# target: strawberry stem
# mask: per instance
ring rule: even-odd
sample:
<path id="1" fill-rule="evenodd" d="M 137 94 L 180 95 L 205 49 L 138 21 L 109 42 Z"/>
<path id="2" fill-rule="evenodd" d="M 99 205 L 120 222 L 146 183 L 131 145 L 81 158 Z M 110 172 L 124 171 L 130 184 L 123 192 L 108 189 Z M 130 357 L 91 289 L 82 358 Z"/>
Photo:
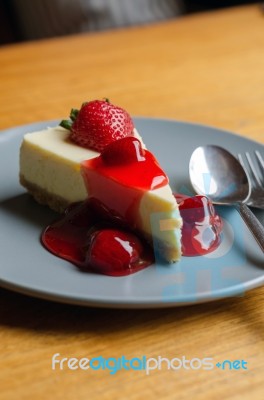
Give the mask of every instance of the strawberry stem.
<path id="1" fill-rule="evenodd" d="M 79 110 L 77 109 L 71 109 L 70 115 L 70 119 L 73 121 L 75 121 L 79 112 Z"/>
<path id="2" fill-rule="evenodd" d="M 72 125 L 72 121 L 70 120 L 62 120 L 59 125 L 60 126 L 66 129 L 71 130 Z"/>
<path id="3" fill-rule="evenodd" d="M 77 109 L 71 109 L 70 115 L 70 119 L 66 120 L 62 120 L 59 125 L 66 129 L 71 130 L 73 122 L 75 121 L 79 112 L 79 110 Z"/>

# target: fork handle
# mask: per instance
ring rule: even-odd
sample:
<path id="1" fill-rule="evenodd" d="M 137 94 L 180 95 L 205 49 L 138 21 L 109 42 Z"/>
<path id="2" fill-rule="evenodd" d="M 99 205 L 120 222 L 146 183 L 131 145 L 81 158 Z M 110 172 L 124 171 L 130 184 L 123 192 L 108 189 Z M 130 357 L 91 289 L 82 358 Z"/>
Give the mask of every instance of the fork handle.
<path id="1" fill-rule="evenodd" d="M 262 251 L 263 253 L 264 251 L 264 227 L 246 204 L 240 204 L 238 210 L 242 218 L 253 235 Z"/>

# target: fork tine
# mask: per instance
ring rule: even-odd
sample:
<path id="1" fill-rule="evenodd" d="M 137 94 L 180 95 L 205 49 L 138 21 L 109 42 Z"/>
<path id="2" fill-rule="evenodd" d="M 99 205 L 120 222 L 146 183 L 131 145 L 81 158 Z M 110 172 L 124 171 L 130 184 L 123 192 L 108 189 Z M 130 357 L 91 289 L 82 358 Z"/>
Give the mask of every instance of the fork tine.
<path id="1" fill-rule="evenodd" d="M 260 167 L 262 169 L 261 173 L 262 171 L 262 176 L 264 176 L 264 161 L 259 151 L 256 150 L 255 153 L 257 159 Z"/>
<path id="2" fill-rule="evenodd" d="M 255 151 L 255 157 L 254 162 L 248 152 L 244 155 L 240 154 L 237 155 L 238 160 L 245 171 L 248 177 L 251 188 L 251 192 L 250 197 L 247 202 L 248 205 L 252 206 L 257 208 L 264 209 L 264 162 L 262 157 L 259 151 Z"/>
<path id="3" fill-rule="evenodd" d="M 240 153 L 238 155 L 237 154 L 238 160 L 245 171 L 246 171 L 246 167 L 241 154 Z"/>
<path id="4" fill-rule="evenodd" d="M 245 153 L 248 163 L 248 164 L 250 168 L 251 175 L 255 182 L 253 182 L 261 187 L 262 185 L 262 183 L 260 179 L 256 169 L 252 160 L 249 153 L 247 152 Z"/>
<path id="5" fill-rule="evenodd" d="M 247 167 L 241 154 L 239 153 L 237 156 L 239 162 L 243 168 L 245 172 L 248 176 L 249 181 L 250 179 L 251 185 L 252 183 L 252 174 L 250 172 L 249 168 Z M 255 185 L 255 182 L 254 183 Z"/>

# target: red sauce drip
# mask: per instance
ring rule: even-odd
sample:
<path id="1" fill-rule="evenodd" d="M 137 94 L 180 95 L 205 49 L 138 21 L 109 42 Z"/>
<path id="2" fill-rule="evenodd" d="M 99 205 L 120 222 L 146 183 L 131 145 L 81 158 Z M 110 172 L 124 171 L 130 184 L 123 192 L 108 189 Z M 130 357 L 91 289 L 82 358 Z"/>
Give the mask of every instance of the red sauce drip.
<path id="1" fill-rule="evenodd" d="M 85 184 L 86 184 L 90 199 L 99 199 L 104 206 L 110 212 L 113 217 L 126 221 L 127 225 L 134 229 L 138 224 L 138 208 L 141 199 L 146 190 L 153 190 L 168 184 L 168 178 L 158 164 L 154 156 L 150 152 L 146 150 L 141 161 L 112 165 L 105 162 L 102 156 L 98 157 L 82 162 L 82 172 Z"/>
<path id="2" fill-rule="evenodd" d="M 116 154 L 116 159 L 108 159 L 106 152 L 95 158 L 83 162 L 81 167 L 82 173 L 90 199 L 100 199 L 100 203 L 107 207 L 107 212 L 116 218 L 123 220 L 133 229 L 140 224 L 138 212 L 140 201 L 146 191 L 156 189 L 165 185 L 168 183 L 168 177 L 160 167 L 152 153 L 146 150 L 141 154 L 134 154 L 135 161 L 131 162 L 124 160 L 120 160 L 120 154 Z M 127 140 L 122 139 L 115 142 L 111 145 L 112 147 L 120 145 L 124 146 L 124 143 L 131 145 L 131 139 L 138 143 L 140 142 L 131 138 L 127 138 Z M 133 156 L 132 150 L 124 152 L 127 156 Z M 109 153 L 113 158 L 113 150 L 111 147 Z"/>
<path id="3" fill-rule="evenodd" d="M 102 176 L 117 182 L 119 185 L 123 185 L 127 187 L 131 187 L 135 189 L 146 190 L 153 190 L 168 184 L 168 177 L 161 168 L 153 154 L 147 150 L 144 150 L 144 155 L 139 161 L 126 163 L 122 162 L 112 165 L 104 161 L 102 155 L 89 160 L 84 161 L 82 164 L 82 168 L 84 177 L 89 173 L 93 173 L 102 177 Z M 90 183 L 89 188 L 90 190 Z"/>
<path id="4" fill-rule="evenodd" d="M 75 204 L 69 207 L 61 219 L 47 227 L 42 236 L 42 242 L 49 251 L 62 258 L 73 263 L 83 270 L 115 276 L 127 275 L 138 271 L 154 263 L 154 256 L 152 250 L 146 241 L 133 231 L 127 229 L 126 225 L 122 224 L 121 219 L 110 220 L 107 212 L 101 209 L 101 205 L 91 200 L 83 203 Z M 182 237 L 182 250 L 183 256 L 195 256 L 204 255 L 213 251 L 219 246 L 221 239 L 222 223 L 221 218 L 217 215 L 211 202 L 204 196 L 188 197 L 184 195 L 175 194 L 183 220 Z"/>
<path id="5" fill-rule="evenodd" d="M 99 206 L 92 203 L 92 201 L 83 202 L 71 205 L 60 219 L 46 228 L 42 235 L 42 241 L 45 247 L 55 255 L 73 263 L 82 270 L 95 272 L 113 276 L 121 276 L 130 274 L 138 271 L 150 265 L 154 262 L 154 257 L 153 252 L 148 243 L 133 232 L 129 230 L 117 220 L 110 222 L 105 213 L 102 218 L 102 214 L 97 212 Z"/>
<path id="6" fill-rule="evenodd" d="M 181 216 L 183 220 L 182 233 L 182 254 L 185 256 L 198 256 L 207 254 L 217 249 L 221 241 L 221 234 L 223 226 L 221 218 L 217 213 L 211 201 L 206 196 L 198 196 L 190 197 L 179 194 L 174 194 L 175 197 L 178 203 Z"/>

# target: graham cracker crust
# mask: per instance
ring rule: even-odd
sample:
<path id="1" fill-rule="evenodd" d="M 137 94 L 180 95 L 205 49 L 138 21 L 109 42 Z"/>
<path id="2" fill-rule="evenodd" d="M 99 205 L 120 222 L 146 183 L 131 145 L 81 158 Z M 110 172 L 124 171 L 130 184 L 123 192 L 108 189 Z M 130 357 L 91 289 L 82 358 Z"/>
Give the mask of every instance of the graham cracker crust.
<path id="1" fill-rule="evenodd" d="M 44 190 L 37 185 L 30 182 L 25 179 L 23 175 L 20 174 L 19 179 L 20 177 L 20 184 L 27 189 L 27 190 L 34 198 L 39 204 L 48 206 L 53 210 L 59 213 L 63 213 L 65 209 L 69 206 L 69 203 L 65 201 L 65 200 L 58 196 L 56 196 Z"/>

